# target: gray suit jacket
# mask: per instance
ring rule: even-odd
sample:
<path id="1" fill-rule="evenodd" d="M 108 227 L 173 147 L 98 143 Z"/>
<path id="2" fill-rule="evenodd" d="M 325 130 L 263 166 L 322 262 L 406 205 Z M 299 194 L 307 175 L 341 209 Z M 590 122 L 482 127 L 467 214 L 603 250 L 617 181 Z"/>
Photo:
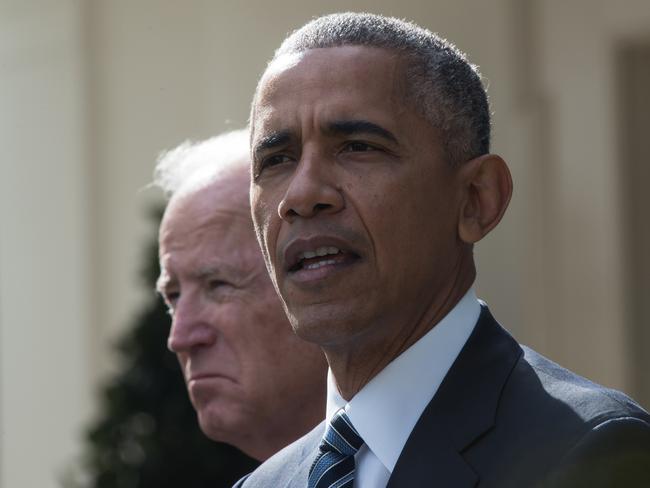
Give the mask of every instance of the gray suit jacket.
<path id="1" fill-rule="evenodd" d="M 409 437 L 390 478 L 387 488 L 557 487 L 650 487 L 650 416 L 627 396 L 593 383 L 559 366 L 528 348 L 520 346 L 492 317 L 487 308 L 483 307 L 477 326 Z M 275 455 L 234 486 L 246 488 L 306 488 L 309 469 L 316 455 L 324 429 L 324 423 Z"/>

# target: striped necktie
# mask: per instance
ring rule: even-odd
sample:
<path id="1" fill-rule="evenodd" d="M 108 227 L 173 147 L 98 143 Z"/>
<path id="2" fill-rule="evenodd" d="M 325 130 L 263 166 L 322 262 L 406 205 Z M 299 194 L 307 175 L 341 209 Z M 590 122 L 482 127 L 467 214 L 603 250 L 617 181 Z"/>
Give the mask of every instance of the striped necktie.
<path id="1" fill-rule="evenodd" d="M 344 410 L 340 409 L 331 419 L 319 448 L 319 452 L 309 472 L 308 488 L 352 488 L 355 472 L 355 465 L 354 456 L 364 442 L 352 425 Z"/>

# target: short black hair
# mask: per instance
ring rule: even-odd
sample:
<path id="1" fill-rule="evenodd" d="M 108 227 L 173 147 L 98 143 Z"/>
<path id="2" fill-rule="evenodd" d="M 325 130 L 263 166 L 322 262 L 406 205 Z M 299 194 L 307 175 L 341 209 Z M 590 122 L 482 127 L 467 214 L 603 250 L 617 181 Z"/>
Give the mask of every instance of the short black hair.
<path id="1" fill-rule="evenodd" d="M 329 14 L 315 19 L 288 36 L 276 52 L 271 62 L 286 54 L 300 53 L 312 49 L 356 45 L 386 49 L 396 52 L 406 60 L 406 78 L 408 98 L 427 120 L 441 132 L 445 152 L 450 164 L 457 165 L 483 154 L 489 153 L 491 124 L 488 98 L 477 67 L 469 63 L 465 55 L 452 44 L 436 34 L 413 23 L 395 18 L 366 13 L 348 13 Z"/>

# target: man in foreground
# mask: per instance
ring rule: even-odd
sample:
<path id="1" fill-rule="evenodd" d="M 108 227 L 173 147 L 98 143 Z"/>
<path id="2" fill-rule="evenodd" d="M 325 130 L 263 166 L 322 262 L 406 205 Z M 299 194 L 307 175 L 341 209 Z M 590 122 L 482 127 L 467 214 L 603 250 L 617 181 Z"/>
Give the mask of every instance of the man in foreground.
<path id="1" fill-rule="evenodd" d="M 159 245 L 161 272 L 157 287 L 169 307 L 172 325 L 168 341 L 169 348 L 177 354 L 201 428 L 210 438 L 231 444 L 257 460 L 264 460 L 311 429 L 324 418 L 326 383 L 326 364 L 320 348 L 295 338 L 268 276 L 253 231 L 248 200 L 249 170 L 248 131 L 235 131 L 195 145 L 185 144 L 163 156 L 156 167 L 156 182 L 170 197 L 160 228 Z"/>
<path id="2" fill-rule="evenodd" d="M 337 14 L 316 19 L 286 38 L 259 82 L 252 108 L 251 121 L 253 159 L 251 193 L 253 218 L 266 263 L 297 336 L 322 347 L 329 363 L 327 421 L 262 465 L 238 487 L 411 487 L 647 486 L 650 481 L 650 416 L 626 396 L 583 379 L 520 345 L 493 319 L 486 306 L 478 301 L 472 288 L 476 273 L 472 247 L 498 224 L 509 202 L 513 186 L 508 167 L 500 157 L 489 153 L 490 121 L 487 97 L 478 73 L 452 45 L 414 24 L 369 14 Z"/>

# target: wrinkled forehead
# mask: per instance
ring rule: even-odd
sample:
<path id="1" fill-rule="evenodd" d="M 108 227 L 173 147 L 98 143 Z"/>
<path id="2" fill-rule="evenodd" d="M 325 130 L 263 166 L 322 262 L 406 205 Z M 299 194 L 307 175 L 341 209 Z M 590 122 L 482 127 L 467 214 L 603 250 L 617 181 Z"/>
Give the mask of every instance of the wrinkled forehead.
<path id="1" fill-rule="evenodd" d="M 402 102 L 405 91 L 405 61 L 398 53 L 380 48 L 352 45 L 338 47 L 313 49 L 298 53 L 284 54 L 272 61 L 263 75 L 258 86 L 251 113 L 251 125 L 252 139 L 256 136 L 255 132 L 261 125 L 277 121 L 278 115 L 281 123 L 287 115 L 286 109 L 299 103 L 300 97 L 311 96 L 310 100 L 316 99 L 321 95 L 320 101 L 324 106 L 333 107 L 338 104 L 340 109 L 355 103 L 360 93 L 365 94 L 363 103 L 384 103 L 392 101 Z"/>

